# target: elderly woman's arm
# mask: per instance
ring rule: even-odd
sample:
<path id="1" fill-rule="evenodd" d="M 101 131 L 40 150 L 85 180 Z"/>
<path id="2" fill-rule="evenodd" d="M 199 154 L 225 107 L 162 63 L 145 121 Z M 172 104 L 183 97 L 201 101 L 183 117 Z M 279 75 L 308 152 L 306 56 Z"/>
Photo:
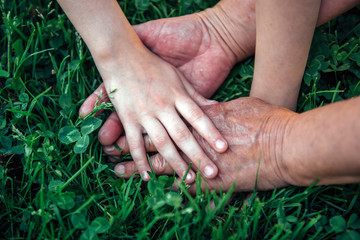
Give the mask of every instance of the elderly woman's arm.
<path id="1" fill-rule="evenodd" d="M 320 180 L 319 184 L 338 184 L 360 182 L 360 97 L 357 97 L 352 99 L 340 102 L 316 109 L 300 114 L 295 118 L 291 120 L 290 127 L 285 133 L 282 157 L 289 169 L 289 174 L 294 180 L 294 184 L 306 186 L 313 183 L 316 179 Z"/>
<path id="2" fill-rule="evenodd" d="M 212 151 L 210 147 L 200 136 L 195 135 L 202 147 L 219 168 L 219 174 L 215 179 L 205 180 L 209 189 L 219 190 L 219 186 L 226 190 L 236 183 L 235 191 L 251 191 L 255 186 L 256 181 L 259 190 L 266 190 L 289 185 L 308 186 L 319 180 L 318 184 L 322 185 L 329 184 L 340 184 L 360 182 L 360 97 L 332 104 L 303 113 L 297 114 L 284 108 L 268 104 L 256 98 L 240 98 L 232 101 L 209 106 L 204 109 L 224 136 L 229 141 L 229 149 L 225 153 L 219 154 Z M 157 174 L 172 174 L 173 171 L 160 155 L 152 155 L 151 160 Z M 121 162 L 114 169 L 124 177 L 130 177 L 137 169 L 134 162 Z M 129 149 L 124 140 L 120 145 L 125 151 Z M 156 150 L 149 143 L 148 150 Z M 189 191 L 195 192 L 195 185 Z"/>

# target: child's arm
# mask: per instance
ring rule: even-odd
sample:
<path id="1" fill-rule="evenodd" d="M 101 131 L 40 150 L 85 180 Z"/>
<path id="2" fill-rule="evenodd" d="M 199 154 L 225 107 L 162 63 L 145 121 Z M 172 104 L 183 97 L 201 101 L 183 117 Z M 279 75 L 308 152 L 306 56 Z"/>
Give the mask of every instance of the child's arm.
<path id="1" fill-rule="evenodd" d="M 317 22 L 321 0 L 290 0 L 286 1 L 276 0 L 256 0 L 256 39 L 255 62 L 254 76 L 250 96 L 257 97 L 272 104 L 284 106 L 295 111 L 298 94 L 304 71 L 315 27 Z"/>
<path id="2" fill-rule="evenodd" d="M 218 153 L 227 150 L 227 143 L 209 118 L 204 113 L 197 104 L 209 104 L 205 99 L 201 97 L 175 68 L 150 52 L 141 42 L 124 15 L 116 0 L 101 1 L 97 0 L 57 0 L 60 4 L 86 43 L 93 57 L 97 67 L 103 79 L 108 94 L 112 96 L 111 100 L 120 118 L 126 133 L 132 156 L 145 180 L 150 179 L 146 171 L 151 171 L 146 155 L 142 133 L 148 134 L 155 146 L 162 155 L 172 166 L 181 178 L 185 175 L 188 166 L 178 152 L 172 141 L 186 154 L 201 171 L 206 178 L 214 178 L 217 174 L 217 167 L 206 155 L 191 133 L 182 119 L 181 116 L 195 128 L 211 145 Z M 194 172 L 190 170 L 187 181 L 192 182 L 195 178 Z"/>

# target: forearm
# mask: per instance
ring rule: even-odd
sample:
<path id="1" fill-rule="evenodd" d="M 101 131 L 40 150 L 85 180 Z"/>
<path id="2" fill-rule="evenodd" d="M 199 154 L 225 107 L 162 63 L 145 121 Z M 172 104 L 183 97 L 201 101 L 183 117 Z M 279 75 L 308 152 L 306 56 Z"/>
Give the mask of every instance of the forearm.
<path id="1" fill-rule="evenodd" d="M 360 122 L 358 118 L 360 115 L 360 97 L 340 102 L 297 115 L 289 124 L 285 135 L 283 149 L 283 160 L 287 166 L 289 177 L 293 179 L 293 184 L 306 186 L 311 184 L 318 179 L 320 180 L 319 184 L 340 184 L 351 183 L 360 181 L 360 156 L 359 152 L 360 146 Z"/>
<path id="2" fill-rule="evenodd" d="M 130 24 L 127 20 L 116 0 L 108 0 L 104 1 L 96 0 L 78 0 L 74 1 L 70 0 L 58 0 L 58 2 L 61 6 L 73 24 L 84 40 L 96 62 L 103 61 L 112 62 L 113 55 L 119 56 L 124 56 L 124 62 L 128 58 L 129 54 L 126 54 L 134 51 L 134 49 L 140 49 L 144 47 Z"/>
<path id="3" fill-rule="evenodd" d="M 304 71 L 313 34 L 317 21 L 320 4 L 320 0 L 312 0 L 302 1 L 292 0 L 288 1 L 272 0 L 258 0 L 256 3 L 256 42 L 255 61 L 254 78 L 250 95 L 261 99 L 269 103 L 277 105 L 281 105 L 293 110 L 296 108 L 297 97 Z"/>

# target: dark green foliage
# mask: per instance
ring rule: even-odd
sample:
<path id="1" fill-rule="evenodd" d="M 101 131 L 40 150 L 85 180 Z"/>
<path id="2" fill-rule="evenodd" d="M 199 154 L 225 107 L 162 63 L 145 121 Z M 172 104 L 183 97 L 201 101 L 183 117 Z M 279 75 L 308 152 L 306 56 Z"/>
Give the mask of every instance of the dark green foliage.
<path id="1" fill-rule="evenodd" d="M 230 202 L 231 193 L 198 192 L 196 196 L 189 196 L 183 183 L 178 193 L 168 190 L 174 181 L 174 177 L 165 176 L 155 177 L 148 183 L 143 183 L 140 178 L 118 179 L 113 172 L 113 165 L 105 160 L 96 136 L 97 130 L 107 115 L 103 114 L 98 118 L 90 116 L 79 120 L 77 112 L 82 102 L 100 83 L 100 77 L 86 47 L 56 2 L 35 0 L 29 1 L 7 1 L 1 1 L 0 67 L 0 238 L 19 239 L 109 239 L 126 238 L 155 239 L 358 239 L 360 223 L 359 184 L 352 185 L 302 188 L 292 187 L 265 192 L 246 200 L 246 193 L 236 194 Z M 332 102 L 360 95 L 360 10 L 356 9 L 323 26 L 316 31 L 299 99 L 299 111 L 309 110 Z M 134 24 L 154 19 L 188 14 L 212 6 L 217 1 L 187 0 L 138 0 L 120 2 L 130 22 Z M 253 72 L 253 59 L 250 58 L 234 68 L 227 80 L 213 98 L 224 101 L 248 95 Z M 102 104 L 99 108 L 109 109 L 112 105 Z M 213 199 L 215 207 L 208 207 Z"/>

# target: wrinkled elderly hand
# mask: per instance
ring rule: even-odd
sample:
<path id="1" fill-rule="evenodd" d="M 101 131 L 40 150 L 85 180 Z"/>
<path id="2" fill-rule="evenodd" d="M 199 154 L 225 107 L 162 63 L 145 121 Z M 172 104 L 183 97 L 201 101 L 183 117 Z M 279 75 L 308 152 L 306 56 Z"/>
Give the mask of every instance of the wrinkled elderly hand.
<path id="1" fill-rule="evenodd" d="M 217 178 L 205 180 L 208 188 L 218 190 L 221 184 L 222 190 L 228 190 L 235 181 L 236 185 L 235 191 L 248 191 L 254 189 L 256 181 L 257 170 L 259 169 L 257 183 L 258 189 L 263 190 L 286 186 L 294 182 L 287 173 L 287 165 L 282 158 L 282 148 L 284 135 L 290 119 L 299 115 L 284 108 L 268 104 L 256 98 L 241 98 L 230 102 L 220 103 L 204 107 L 204 111 L 209 116 L 221 133 L 229 143 L 229 149 L 224 153 L 220 154 L 214 151 L 206 141 L 193 130 L 193 134 L 209 157 L 217 165 L 219 172 Z M 173 174 L 173 171 L 167 162 L 158 154 L 151 157 L 152 163 L 157 174 Z M 122 177 L 130 177 L 134 171 L 137 171 L 136 166 L 133 161 L 116 164 L 115 171 Z M 125 153 L 129 150 L 124 136 L 118 142 L 120 147 Z M 148 151 L 154 151 L 156 150 L 147 137 L 145 141 Z M 190 192 L 194 192 L 196 188 L 194 185 L 190 188 Z M 204 190 L 205 185 L 201 186 Z M 113 155 L 120 154 L 118 152 Z"/>
<path id="2" fill-rule="evenodd" d="M 236 62 L 244 59 L 249 56 L 254 52 L 255 38 L 255 22 L 254 3 L 245 1 L 239 1 L 239 9 L 234 7 L 233 1 L 220 1 L 216 6 L 205 11 L 180 17 L 161 19 L 134 26 L 135 31 L 144 44 L 154 53 L 167 62 L 173 65 L 200 94 L 205 97 L 210 97 L 222 83 Z M 121 124 L 116 126 L 111 123 L 113 121 L 118 121 L 118 116 L 114 111 L 99 132 L 100 143 L 108 150 L 113 149 L 112 145 L 120 136 L 124 132 Z M 97 90 L 86 99 L 80 110 L 80 115 L 84 116 L 91 112 L 94 108 L 95 104 L 99 104 L 104 101 L 109 101 L 103 84 L 101 84 Z M 111 131 L 106 130 L 110 124 L 112 127 Z"/>

